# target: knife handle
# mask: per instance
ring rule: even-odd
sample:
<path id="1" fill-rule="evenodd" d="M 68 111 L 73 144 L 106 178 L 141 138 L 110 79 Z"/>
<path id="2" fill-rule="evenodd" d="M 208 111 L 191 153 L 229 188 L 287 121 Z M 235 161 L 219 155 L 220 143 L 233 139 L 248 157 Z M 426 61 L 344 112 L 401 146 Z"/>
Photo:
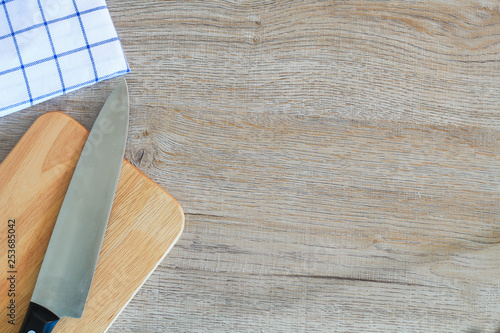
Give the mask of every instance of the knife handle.
<path id="1" fill-rule="evenodd" d="M 50 333 L 60 318 L 58 317 L 50 311 L 43 307 L 35 303 L 30 302 L 27 313 L 20 331 L 18 333 Z"/>

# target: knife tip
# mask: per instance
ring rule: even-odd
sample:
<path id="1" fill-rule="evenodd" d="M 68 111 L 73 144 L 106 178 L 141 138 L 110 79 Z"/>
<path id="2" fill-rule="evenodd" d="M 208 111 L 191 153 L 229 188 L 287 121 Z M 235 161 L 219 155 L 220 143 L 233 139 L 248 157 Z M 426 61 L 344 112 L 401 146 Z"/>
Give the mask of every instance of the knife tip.
<path id="1" fill-rule="evenodd" d="M 127 82 L 125 78 L 122 78 L 119 83 L 118 82 L 117 88 L 123 89 L 127 90 L 126 91 L 128 95 L 128 87 Z"/>

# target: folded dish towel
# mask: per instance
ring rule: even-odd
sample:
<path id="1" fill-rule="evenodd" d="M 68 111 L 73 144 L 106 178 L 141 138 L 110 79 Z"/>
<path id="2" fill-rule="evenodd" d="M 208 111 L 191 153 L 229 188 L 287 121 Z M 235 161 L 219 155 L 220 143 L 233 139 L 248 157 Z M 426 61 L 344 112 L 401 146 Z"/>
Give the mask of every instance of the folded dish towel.
<path id="1" fill-rule="evenodd" d="M 127 73 L 129 69 L 118 37 L 112 22 L 105 0 L 0 0 L 0 117 L 54 97 L 103 80 Z"/>

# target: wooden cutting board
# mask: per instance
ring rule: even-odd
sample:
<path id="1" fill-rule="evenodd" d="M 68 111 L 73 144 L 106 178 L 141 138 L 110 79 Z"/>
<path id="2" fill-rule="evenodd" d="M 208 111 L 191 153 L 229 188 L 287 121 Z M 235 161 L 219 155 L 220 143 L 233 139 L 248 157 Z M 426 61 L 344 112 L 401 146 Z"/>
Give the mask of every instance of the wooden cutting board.
<path id="1" fill-rule="evenodd" d="M 18 332 L 23 320 L 50 237 L 61 204 L 88 133 L 84 127 L 65 114 L 54 112 L 40 116 L 0 166 L 0 333 Z M 109 223 L 85 310 L 82 319 L 63 318 L 52 332 L 104 332 L 114 320 L 179 238 L 184 227 L 184 217 L 181 207 L 171 196 L 129 163 L 124 161 Z"/>

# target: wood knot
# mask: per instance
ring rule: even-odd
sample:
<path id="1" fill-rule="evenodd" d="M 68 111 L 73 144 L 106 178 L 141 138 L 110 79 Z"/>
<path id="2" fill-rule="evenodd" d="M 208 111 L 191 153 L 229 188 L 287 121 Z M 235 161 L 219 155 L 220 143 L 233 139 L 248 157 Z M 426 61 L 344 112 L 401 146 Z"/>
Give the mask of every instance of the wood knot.
<path id="1" fill-rule="evenodd" d="M 152 164 L 153 160 L 153 154 L 151 151 L 144 149 L 138 149 L 132 156 L 132 164 L 137 167 L 144 167 L 149 165 Z"/>

